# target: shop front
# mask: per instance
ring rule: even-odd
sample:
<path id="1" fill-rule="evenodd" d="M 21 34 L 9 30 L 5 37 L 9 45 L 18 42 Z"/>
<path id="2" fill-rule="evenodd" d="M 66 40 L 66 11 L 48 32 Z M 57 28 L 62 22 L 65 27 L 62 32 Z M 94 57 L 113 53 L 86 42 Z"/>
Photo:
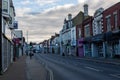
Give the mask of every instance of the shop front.
<path id="1" fill-rule="evenodd" d="M 92 53 L 91 44 L 91 37 L 86 37 L 88 38 L 84 38 L 84 46 L 83 44 L 84 50 L 84 56 L 87 57 L 92 57 Z"/>
<path id="2" fill-rule="evenodd" d="M 120 57 L 120 31 L 116 31 L 118 32 L 107 32 L 105 35 L 105 39 L 107 44 L 107 48 L 106 52 L 107 56 L 106 57 L 110 58 L 108 57 L 112 58 L 115 57 Z"/>
<path id="3" fill-rule="evenodd" d="M 104 38 L 104 34 L 99 34 L 97 35 L 92 37 L 92 57 L 105 57 L 105 47 Z"/>
<path id="4" fill-rule="evenodd" d="M 81 39 L 78 39 L 78 55 L 79 57 L 83 57 L 84 55 L 84 46 L 83 48 L 84 43 L 84 39 L 83 38 L 79 38 Z"/>

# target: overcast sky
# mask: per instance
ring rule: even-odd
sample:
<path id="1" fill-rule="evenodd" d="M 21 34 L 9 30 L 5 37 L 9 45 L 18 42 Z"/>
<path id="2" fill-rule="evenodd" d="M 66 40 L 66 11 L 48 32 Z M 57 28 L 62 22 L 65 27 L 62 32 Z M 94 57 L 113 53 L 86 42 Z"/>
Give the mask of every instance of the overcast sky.
<path id="1" fill-rule="evenodd" d="M 34 42 L 40 42 L 51 37 L 51 35 L 54 35 L 55 33 L 59 33 L 63 26 L 63 22 L 66 17 L 67 19 L 67 15 L 70 13 L 71 13 L 73 17 L 77 15 L 80 11 L 83 11 L 83 6 L 84 4 L 88 4 L 89 6 L 89 15 L 93 15 L 96 9 L 103 7 L 105 9 L 109 7 L 118 2 L 120 2 L 120 0 L 13 0 L 15 8 L 16 16 L 16 20 L 17 20 L 19 25 L 19 29 L 22 29 L 24 33 L 24 37 L 26 37 L 27 30 L 28 32 L 28 40 Z"/>

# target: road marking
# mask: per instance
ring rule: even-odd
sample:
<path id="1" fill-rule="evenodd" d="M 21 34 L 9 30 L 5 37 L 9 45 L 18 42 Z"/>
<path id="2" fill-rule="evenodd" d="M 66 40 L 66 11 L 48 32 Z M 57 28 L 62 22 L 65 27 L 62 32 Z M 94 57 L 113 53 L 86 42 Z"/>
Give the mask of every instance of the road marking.
<path id="1" fill-rule="evenodd" d="M 53 72 L 47 65 L 44 60 L 38 62 L 41 63 L 49 73 L 50 75 L 50 79 L 48 80 L 54 80 L 54 77 Z"/>
<path id="2" fill-rule="evenodd" d="M 53 75 L 53 71 L 49 68 L 48 67 L 46 64 L 45 67 L 49 72 L 50 76 L 50 80 L 54 80 Z"/>
<path id="3" fill-rule="evenodd" d="M 120 74 L 108 74 L 111 76 L 118 78 L 120 78 Z"/>
<path id="4" fill-rule="evenodd" d="M 88 67 L 84 67 L 91 70 L 93 70 L 99 72 L 101 70 L 90 67 L 86 66 Z"/>

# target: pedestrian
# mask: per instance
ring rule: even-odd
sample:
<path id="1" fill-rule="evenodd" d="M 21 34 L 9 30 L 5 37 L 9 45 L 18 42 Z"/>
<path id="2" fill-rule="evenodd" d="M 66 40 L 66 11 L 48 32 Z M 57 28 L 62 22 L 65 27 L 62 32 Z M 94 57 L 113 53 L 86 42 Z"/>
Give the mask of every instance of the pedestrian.
<path id="1" fill-rule="evenodd" d="M 31 44 L 30 46 L 29 55 L 31 60 L 32 58 L 33 54 L 34 56 L 33 51 L 33 46 Z"/>
<path id="2" fill-rule="evenodd" d="M 31 52 L 29 53 L 30 59 L 32 59 L 33 53 Z"/>

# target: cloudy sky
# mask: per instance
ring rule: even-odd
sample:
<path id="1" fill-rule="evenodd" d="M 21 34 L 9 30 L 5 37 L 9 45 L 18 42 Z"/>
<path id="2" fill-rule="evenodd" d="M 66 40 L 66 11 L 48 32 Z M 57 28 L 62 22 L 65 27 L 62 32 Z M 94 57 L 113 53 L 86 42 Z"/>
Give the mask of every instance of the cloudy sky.
<path id="1" fill-rule="evenodd" d="M 77 15 L 80 12 L 78 11 L 83 11 L 83 4 L 87 3 L 89 6 L 89 15 L 93 15 L 96 9 L 103 7 L 105 9 L 109 7 L 118 2 L 120 2 L 120 0 L 13 0 L 15 8 L 16 16 L 16 20 L 18 21 L 19 25 L 19 29 L 22 29 L 24 33 L 24 36 L 25 38 L 28 30 L 28 40 L 34 42 L 40 42 L 46 39 L 48 39 L 53 35 L 56 33 L 60 33 L 59 32 L 62 28 L 64 19 L 68 17 L 66 16 L 70 13 L 71 13 L 73 17 Z"/>

